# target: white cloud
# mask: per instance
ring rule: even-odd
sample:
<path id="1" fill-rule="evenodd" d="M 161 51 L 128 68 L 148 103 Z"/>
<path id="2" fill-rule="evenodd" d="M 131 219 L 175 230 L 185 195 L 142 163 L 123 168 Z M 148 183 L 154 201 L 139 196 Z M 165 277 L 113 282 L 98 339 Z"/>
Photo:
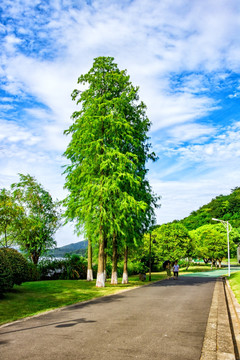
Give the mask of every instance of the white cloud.
<path id="1" fill-rule="evenodd" d="M 211 143 L 193 145 L 182 147 L 180 147 L 175 150 L 180 157 L 184 157 L 185 161 L 191 161 L 204 163 L 208 166 L 213 167 L 218 166 L 222 164 L 228 168 L 231 164 L 235 166 L 240 159 L 240 124 L 237 123 L 231 127 L 228 127 L 225 132 L 215 137 Z"/>
<path id="2" fill-rule="evenodd" d="M 172 141 L 174 144 L 179 143 L 190 141 L 194 141 L 201 142 L 205 141 L 211 137 L 216 131 L 216 130 L 213 126 L 201 125 L 203 124 L 189 123 L 191 124 L 186 124 L 170 128 L 168 132 L 170 138 L 169 140 L 170 144 Z"/>
<path id="3" fill-rule="evenodd" d="M 0 120 L 0 140 L 3 145 L 5 141 L 6 141 L 10 143 L 25 142 L 29 145 L 35 145 L 38 141 L 39 143 L 39 137 L 34 135 L 28 128 L 19 126 L 18 124 L 5 120 Z"/>
<path id="4" fill-rule="evenodd" d="M 88 71 L 92 64 L 93 58 L 102 55 L 113 56 L 121 69 L 126 68 L 134 85 L 140 85 L 140 97 L 148 107 L 147 113 L 153 124 L 151 132 L 154 138 L 162 133 L 160 144 L 153 144 L 160 154 L 166 155 L 163 169 L 159 163 L 149 176 L 155 192 L 163 195 L 163 207 L 159 210 L 165 219 L 185 216 L 212 197 L 237 185 L 240 180 L 236 165 L 239 160 L 239 125 L 222 131 L 220 124 L 210 118 L 216 109 L 220 111 L 223 105 L 213 97 L 212 88 L 221 91 L 220 83 L 228 80 L 229 74 L 240 71 L 240 21 L 238 0 L 219 0 L 216 7 L 216 0 L 194 1 L 153 0 L 117 1 L 95 0 L 89 5 L 83 1 L 73 6 L 71 1 L 63 2 L 56 0 L 49 3 L 40 3 L 36 0 L 14 1 L 4 0 L 1 4 L 6 23 L 0 30 L 3 35 L 0 52 L 2 89 L 11 96 L 3 95 L 0 107 L 3 113 L 13 110 L 14 119 L 18 118 L 17 106 L 21 107 L 19 123 L 7 120 L 1 121 L 0 142 L 1 172 L 6 183 L 15 177 L 17 172 L 31 173 L 57 197 L 62 198 L 64 194 L 62 187 L 64 180 L 61 176 L 63 160 L 61 156 L 69 140 L 62 132 L 71 124 L 70 116 L 76 108 L 69 95 L 77 85 L 77 76 Z M 185 171 L 185 176 L 177 181 L 164 181 L 164 176 L 170 178 Z M 238 98 L 238 87 L 235 87 L 228 99 Z M 225 166 L 229 172 L 229 177 L 220 177 Z M 189 173 L 189 164 L 197 170 Z M 208 124 L 203 124 L 204 117 L 208 117 Z M 196 171 L 203 172 L 196 178 Z M 13 21 L 6 21 L 12 17 Z"/>
<path id="5" fill-rule="evenodd" d="M 239 186 L 240 176 L 240 171 L 238 170 L 231 174 L 223 171 L 214 171 L 207 175 L 194 179 L 186 181 L 187 180 L 171 181 L 160 181 L 156 178 L 152 180 L 152 184 L 156 192 L 162 195 L 161 202 L 161 208 L 156 210 L 157 219 L 157 223 L 160 224 L 176 220 L 180 220 L 190 215 L 191 211 L 195 211 L 212 200 L 212 199 L 221 194 L 228 195 L 234 187 Z M 233 174 L 235 178 L 232 178 Z"/>

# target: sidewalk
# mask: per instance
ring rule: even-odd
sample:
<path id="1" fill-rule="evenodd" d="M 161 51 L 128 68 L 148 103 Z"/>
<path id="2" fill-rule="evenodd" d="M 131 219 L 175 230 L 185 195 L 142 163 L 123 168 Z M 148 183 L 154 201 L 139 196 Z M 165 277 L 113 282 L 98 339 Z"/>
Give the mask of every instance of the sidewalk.
<path id="1" fill-rule="evenodd" d="M 216 282 L 210 311 L 205 336 L 200 360 L 239 360 L 240 346 L 240 307 L 232 291 L 228 282 L 224 279 L 219 278 Z"/>

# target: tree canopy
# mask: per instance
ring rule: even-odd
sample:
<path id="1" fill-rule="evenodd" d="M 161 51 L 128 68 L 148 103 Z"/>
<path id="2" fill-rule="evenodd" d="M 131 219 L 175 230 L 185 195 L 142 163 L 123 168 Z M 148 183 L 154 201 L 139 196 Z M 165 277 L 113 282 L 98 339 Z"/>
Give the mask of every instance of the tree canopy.
<path id="1" fill-rule="evenodd" d="M 43 188 L 41 184 L 37 183 L 36 179 L 28 174 L 28 175 L 19 174 L 20 182 L 12 184 L 13 195 L 15 203 L 23 210 L 16 229 L 16 241 L 22 250 L 26 251 L 29 256 L 32 260 L 34 264 L 37 264 L 40 256 L 45 253 L 46 250 L 56 245 L 53 235 L 60 226 L 60 214 L 58 201 L 54 202 L 50 194 Z"/>
<path id="2" fill-rule="evenodd" d="M 4 247 L 8 247 L 16 243 L 16 235 L 17 227 L 19 226 L 19 222 L 23 213 L 22 207 L 16 204 L 15 200 L 10 190 L 4 188 L 0 190 L 0 245 Z"/>
<path id="3" fill-rule="evenodd" d="M 213 262 L 219 261 L 221 263 L 222 259 L 228 256 L 227 249 L 227 238 L 226 231 L 221 224 L 214 225 L 208 224 L 209 225 L 204 225 L 200 227 L 195 230 L 190 231 L 190 235 L 193 239 L 195 247 L 195 253 L 197 257 L 202 258 L 206 261 L 210 260 Z M 232 251 L 232 253 L 236 253 L 236 245 L 232 239 L 236 239 L 238 233 L 234 228 L 231 235 L 230 231 L 229 240 L 230 248 Z"/>

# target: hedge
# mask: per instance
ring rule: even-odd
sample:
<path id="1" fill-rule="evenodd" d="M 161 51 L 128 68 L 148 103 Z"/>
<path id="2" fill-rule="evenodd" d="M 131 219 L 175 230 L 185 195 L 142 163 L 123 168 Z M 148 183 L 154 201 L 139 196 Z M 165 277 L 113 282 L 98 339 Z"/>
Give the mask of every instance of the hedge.
<path id="1" fill-rule="evenodd" d="M 11 248 L 1 248 L 0 251 L 0 294 L 4 293 L 12 288 L 14 284 L 19 285 L 23 282 L 28 281 L 29 277 L 29 268 L 28 263 L 24 256 L 16 250 Z"/>

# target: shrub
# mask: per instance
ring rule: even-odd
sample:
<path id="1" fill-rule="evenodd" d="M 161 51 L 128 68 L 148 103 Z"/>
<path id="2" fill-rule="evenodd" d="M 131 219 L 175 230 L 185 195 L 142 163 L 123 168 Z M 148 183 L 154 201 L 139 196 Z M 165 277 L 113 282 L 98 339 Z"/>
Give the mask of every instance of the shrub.
<path id="1" fill-rule="evenodd" d="M 12 271 L 13 281 L 14 284 L 19 285 L 23 282 L 27 281 L 29 277 L 29 271 L 28 262 L 21 253 L 14 249 L 10 248 L 3 248 L 2 251 L 4 251 L 7 256 L 8 260 L 9 260 Z"/>
<path id="2" fill-rule="evenodd" d="M 0 295 L 9 290 L 13 287 L 13 276 L 11 266 L 8 258 L 6 252 L 2 249 L 0 249 Z"/>
<path id="3" fill-rule="evenodd" d="M 87 273 L 87 260 L 84 258 L 76 254 L 72 254 L 74 255 L 68 256 L 66 263 L 66 273 L 65 275 L 67 279 L 86 279 Z"/>
<path id="4" fill-rule="evenodd" d="M 54 259 L 55 260 L 49 259 L 45 259 L 40 261 L 38 266 L 38 270 L 40 274 L 40 279 L 43 280 L 53 280 L 64 279 L 64 274 L 66 271 L 66 260 L 62 260 Z"/>
<path id="5" fill-rule="evenodd" d="M 148 268 L 143 262 L 137 261 L 139 262 L 134 262 L 128 261 L 128 276 L 140 274 L 140 273 L 145 274 L 147 271 L 148 273 Z M 120 262 L 118 265 L 118 276 L 121 277 L 123 273 L 123 262 Z"/>
<path id="6" fill-rule="evenodd" d="M 51 279 L 52 280 L 63 279 L 63 280 L 86 279 L 87 273 L 87 260 L 84 258 L 76 254 L 67 254 L 65 258 L 60 260 L 56 259 L 55 260 L 49 259 L 42 260 L 39 264 L 38 268 L 40 273 L 41 280 Z"/>
<path id="7" fill-rule="evenodd" d="M 23 282 L 28 281 L 29 277 L 29 268 L 28 263 L 24 256 L 16 250 L 11 248 L 1 248 L 0 251 L 0 293 L 6 292 L 12 288 L 14 284 L 19 285 Z"/>
<path id="8" fill-rule="evenodd" d="M 29 261 L 28 266 L 28 280 L 26 281 L 36 281 L 40 280 L 40 272 L 37 266 L 31 262 L 31 264 Z"/>

